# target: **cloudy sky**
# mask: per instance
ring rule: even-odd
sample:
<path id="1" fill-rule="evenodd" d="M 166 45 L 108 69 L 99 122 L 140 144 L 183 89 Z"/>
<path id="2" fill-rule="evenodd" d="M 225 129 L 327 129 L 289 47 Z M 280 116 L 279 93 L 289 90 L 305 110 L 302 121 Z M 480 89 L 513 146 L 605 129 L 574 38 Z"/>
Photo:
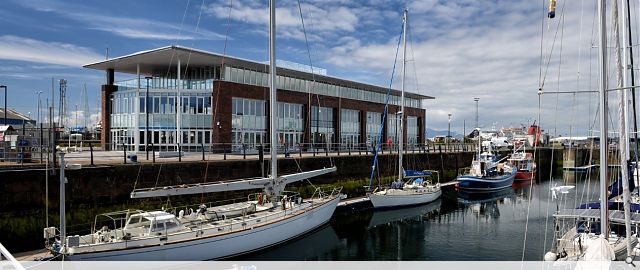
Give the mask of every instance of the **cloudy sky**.
<path id="1" fill-rule="evenodd" d="M 597 24 L 594 20 L 595 1 L 559 1 L 556 19 L 546 19 L 548 1 L 514 0 L 496 1 L 452 0 L 396 1 L 378 0 L 360 1 L 338 0 L 278 0 L 278 59 L 309 64 L 298 4 L 304 18 L 313 64 L 328 70 L 329 75 L 385 86 L 389 83 L 402 22 L 402 9 L 407 6 L 410 15 L 407 76 L 407 90 L 436 97 L 423 105 L 427 108 L 427 124 L 429 128 L 447 130 L 447 113 L 452 113 L 452 130 L 462 133 L 464 122 L 468 131 L 475 125 L 475 97 L 479 97 L 480 125 L 484 127 L 502 127 L 528 125 L 540 116 L 543 127 L 553 134 L 572 134 L 586 135 L 596 119 L 597 96 L 592 94 L 554 95 L 549 92 L 597 89 Z M 33 0 L 6 0 L 0 8 L 0 83 L 8 85 L 10 107 L 35 116 L 37 109 L 37 91 L 44 91 L 42 101 L 51 96 L 51 80 L 67 79 L 69 107 L 82 106 L 81 91 L 86 83 L 91 113 L 96 116 L 100 85 L 105 81 L 103 73 L 82 68 L 83 64 L 104 59 L 107 48 L 111 57 L 173 44 L 222 53 L 227 39 L 227 54 L 259 61 L 267 61 L 268 12 L 266 0 L 85 1 Z M 538 89 L 543 81 L 545 94 L 538 99 Z M 637 27 L 638 17 L 633 11 L 632 24 Z M 617 103 L 610 106 L 610 113 L 617 113 Z M 616 72 L 611 68 L 608 74 L 612 82 Z M 638 4 L 633 1 L 632 10 L 638 10 Z M 634 45 L 639 37 L 634 30 Z M 617 94 L 611 93 L 613 104 Z"/>

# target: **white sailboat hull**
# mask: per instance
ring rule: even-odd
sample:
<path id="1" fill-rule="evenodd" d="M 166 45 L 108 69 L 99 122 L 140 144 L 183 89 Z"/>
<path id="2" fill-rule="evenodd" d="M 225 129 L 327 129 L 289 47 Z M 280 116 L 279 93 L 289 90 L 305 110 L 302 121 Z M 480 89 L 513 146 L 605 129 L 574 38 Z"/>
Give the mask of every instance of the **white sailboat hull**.
<path id="1" fill-rule="evenodd" d="M 340 199 L 337 197 L 302 213 L 268 224 L 261 226 L 214 236 L 197 239 L 181 241 L 166 244 L 116 250 L 83 253 L 66 256 L 69 260 L 118 261 L 158 261 L 162 260 L 175 261 L 188 261 L 213 260 L 245 254 L 279 244 L 291 239 L 298 237 L 315 229 L 329 221 Z"/>
<path id="2" fill-rule="evenodd" d="M 369 194 L 369 198 L 375 208 L 385 208 L 402 207 L 421 204 L 425 204 L 434 201 L 440 197 L 443 192 L 439 189 L 435 190 L 437 191 L 429 192 L 417 193 L 412 191 L 398 190 L 389 189 L 382 191 Z"/>

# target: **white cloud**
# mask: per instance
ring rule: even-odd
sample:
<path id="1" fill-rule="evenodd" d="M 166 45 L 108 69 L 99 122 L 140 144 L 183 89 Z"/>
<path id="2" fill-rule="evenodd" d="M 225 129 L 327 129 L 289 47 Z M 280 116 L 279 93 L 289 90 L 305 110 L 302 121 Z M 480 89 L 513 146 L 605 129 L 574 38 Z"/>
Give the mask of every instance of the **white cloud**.
<path id="1" fill-rule="evenodd" d="M 329 1 L 322 1 L 318 3 L 302 3 L 301 7 L 305 22 L 308 39 L 316 41 L 328 38 L 333 37 L 338 33 L 355 31 L 360 18 L 353 9 L 346 6 L 336 5 L 337 3 Z M 268 3 L 259 3 L 254 1 L 240 0 L 233 2 L 233 7 L 229 14 L 229 1 L 220 0 L 215 3 L 210 4 L 205 11 L 208 14 L 221 19 L 231 18 L 233 20 L 252 25 L 259 25 L 264 26 L 268 25 L 269 19 Z M 280 3 L 276 11 L 276 18 L 278 33 L 279 37 L 290 38 L 297 40 L 304 40 L 304 34 L 301 21 L 299 8 L 296 1 L 285 1 Z M 263 27 L 262 34 L 267 34 L 268 30 L 267 27 Z"/>
<path id="2" fill-rule="evenodd" d="M 76 67 L 80 67 L 84 64 L 94 62 L 104 57 L 87 48 L 67 43 L 52 42 L 48 42 L 21 37 L 8 35 L 0 36 L 0 59 L 24 61 L 59 65 Z"/>
<path id="3" fill-rule="evenodd" d="M 18 1 L 18 4 L 38 11 L 54 13 L 59 15 L 81 23 L 88 29 L 98 30 L 129 38 L 157 40 L 222 40 L 225 36 L 215 32 L 200 28 L 197 31 L 190 26 L 185 24 L 181 26 L 177 24 L 170 23 L 138 17 L 135 18 L 110 15 L 102 11 L 96 11 L 78 4 L 79 3 L 68 4 L 51 0 L 44 1 L 38 0 Z"/>
<path id="4" fill-rule="evenodd" d="M 452 113 L 452 127 L 462 132 L 464 119 L 468 131 L 475 123 L 475 106 L 474 97 L 480 97 L 480 122 L 483 127 L 491 127 L 496 122 L 496 127 L 527 124 L 538 117 L 538 90 L 541 26 L 542 12 L 537 4 L 519 1 L 501 3 L 477 1 L 417 1 L 409 4 L 413 57 L 409 56 L 407 71 L 407 90 L 437 97 L 432 101 L 426 101 L 429 128 L 447 128 L 447 114 Z M 584 2 L 567 2 L 565 24 L 558 29 L 565 31 L 558 34 L 547 77 L 545 91 L 564 91 L 575 90 L 579 81 L 581 89 L 586 89 L 590 83 L 595 88 L 596 62 L 592 62 L 591 74 L 588 67 L 597 55 L 594 50 L 590 59 L 594 3 Z M 383 75 L 367 80 L 385 86 L 389 81 L 399 33 L 386 39 L 373 40 L 356 34 L 338 39 L 337 44 L 321 54 L 325 66 L 335 66 L 345 70 L 364 70 L 368 73 L 379 71 Z M 556 126 L 565 134 L 571 125 L 585 135 L 593 117 L 585 117 L 589 109 L 594 115 L 596 98 L 585 95 L 574 98 L 569 95 L 560 96 L 557 111 L 554 96 L 545 94 L 541 99 L 541 111 L 544 128 L 549 130 Z M 546 21 L 544 37 L 544 56 L 548 57 L 556 27 L 560 20 L 559 14 L 555 20 Z M 583 26 L 580 30 L 580 5 L 584 5 Z M 577 80 L 578 63 L 580 59 L 581 79 Z M 397 62 L 396 76 L 400 76 L 400 61 Z M 395 78 L 394 88 L 399 89 L 399 77 Z M 560 44 L 564 47 L 560 56 Z M 578 57 L 579 47 L 582 55 Z M 615 103 L 613 95 L 611 105 Z"/>

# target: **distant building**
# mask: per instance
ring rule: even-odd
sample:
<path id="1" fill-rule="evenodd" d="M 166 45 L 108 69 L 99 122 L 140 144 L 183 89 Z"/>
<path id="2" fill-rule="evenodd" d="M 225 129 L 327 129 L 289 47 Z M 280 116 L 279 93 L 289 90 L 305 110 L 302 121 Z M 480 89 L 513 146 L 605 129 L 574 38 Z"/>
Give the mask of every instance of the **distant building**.
<path id="1" fill-rule="evenodd" d="M 8 123 L 4 124 L 4 119 L 5 115 L 4 108 L 0 108 L 0 125 L 7 125 L 11 125 L 16 129 L 21 129 L 23 124 L 28 125 L 35 126 L 36 122 L 36 121 L 23 114 L 11 109 L 7 109 L 6 118 Z"/>
<path id="2" fill-rule="evenodd" d="M 184 151 L 193 151 L 203 146 L 223 145 L 237 151 L 245 147 L 252 149 L 263 143 L 268 143 L 268 87 L 269 77 L 267 64 L 179 46 L 170 46 L 145 51 L 85 65 L 86 68 L 107 71 L 107 84 L 102 86 L 101 142 L 105 149 L 120 149 L 124 146 L 129 150 L 142 151 L 146 143 L 152 144 L 161 151 L 174 150 L 179 142 Z M 344 148 L 378 141 L 386 98 L 387 88 L 309 72 L 300 68 L 278 67 L 277 76 L 279 122 L 278 126 L 279 145 L 295 148 L 302 144 L 307 148 L 311 145 L 331 143 Z M 422 100 L 434 97 L 411 93 L 405 93 L 405 142 L 409 144 L 422 144 L 425 140 L 425 111 L 422 107 Z M 383 131 L 383 142 L 390 138 L 397 142 L 397 114 L 400 103 L 400 91 L 392 89 L 387 122 Z M 133 79 L 115 82 L 115 72 L 136 75 Z M 149 77 L 149 101 L 146 100 L 147 81 L 144 77 Z M 145 123 L 147 111 L 149 115 L 149 123 Z M 144 132 L 148 125 L 149 133 Z"/>

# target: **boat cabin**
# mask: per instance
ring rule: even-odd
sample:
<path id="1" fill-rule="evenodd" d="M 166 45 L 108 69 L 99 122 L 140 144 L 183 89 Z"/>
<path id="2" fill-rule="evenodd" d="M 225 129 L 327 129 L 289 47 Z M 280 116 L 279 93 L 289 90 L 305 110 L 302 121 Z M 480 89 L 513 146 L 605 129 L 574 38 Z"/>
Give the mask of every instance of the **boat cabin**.
<path id="1" fill-rule="evenodd" d="M 182 230 L 184 227 L 178 220 L 175 215 L 162 211 L 154 211 L 152 212 L 145 212 L 131 215 L 128 219 L 124 228 L 124 231 L 133 235 L 141 235 L 146 234 L 150 235 L 157 234 L 164 234 Z"/>

